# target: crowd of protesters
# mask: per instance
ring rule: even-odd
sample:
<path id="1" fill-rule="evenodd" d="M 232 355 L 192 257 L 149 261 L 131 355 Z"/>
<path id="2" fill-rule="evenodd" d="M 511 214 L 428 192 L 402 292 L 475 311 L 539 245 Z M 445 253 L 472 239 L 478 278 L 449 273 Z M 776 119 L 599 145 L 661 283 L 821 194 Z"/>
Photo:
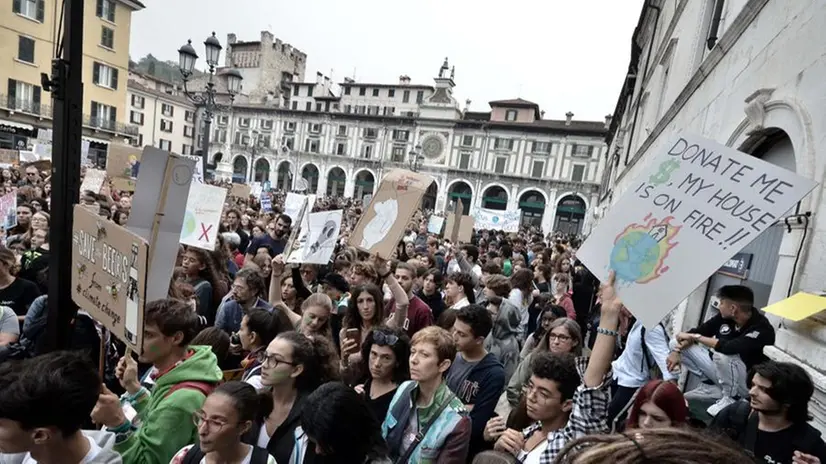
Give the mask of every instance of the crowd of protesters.
<path id="1" fill-rule="evenodd" d="M 470 241 L 457 243 L 426 231 L 431 210 L 416 212 L 391 258 L 371 256 L 347 244 L 365 206 L 355 199 L 319 197 L 313 210 L 343 210 L 342 230 L 328 265 L 289 264 L 283 255 L 295 225 L 283 211 L 284 192 L 272 192 L 272 211 L 263 211 L 257 198 L 228 198 L 215 250 L 181 246 L 167 299 L 146 303 L 143 353 L 132 356 L 81 310 L 73 321 L 72 350 L 38 355 L 35 342 L 43 333 L 47 309 L 44 284 L 48 274 L 48 177 L 34 169 L 21 180 L 15 169 L 2 171 L 5 191 L 18 193 L 17 226 L 7 231 L 0 257 L 0 463 L 242 463 L 556 463 L 818 463 L 826 459 L 826 448 L 807 411 L 814 389 L 811 377 L 799 365 L 766 360 L 762 348 L 774 343 L 774 328 L 754 305 L 752 290 L 739 285 L 719 289 L 719 313 L 688 332 L 674 332 L 668 324 L 645 328 L 620 301 L 612 279 L 600 283 L 575 257 L 581 238 L 524 227 L 517 233 L 475 230 Z M 82 192 L 81 203 L 120 225 L 127 225 L 131 205 L 129 192 Z"/>

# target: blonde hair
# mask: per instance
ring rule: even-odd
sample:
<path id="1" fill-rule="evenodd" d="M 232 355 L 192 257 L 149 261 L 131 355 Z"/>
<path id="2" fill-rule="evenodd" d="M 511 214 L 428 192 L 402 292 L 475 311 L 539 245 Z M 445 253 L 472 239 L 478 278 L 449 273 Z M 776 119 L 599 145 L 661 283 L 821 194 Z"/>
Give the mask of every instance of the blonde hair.
<path id="1" fill-rule="evenodd" d="M 420 330 L 414 334 L 411 340 L 411 347 L 421 343 L 430 343 L 435 347 L 439 363 L 447 359 L 452 362 L 456 355 L 456 349 L 451 334 L 446 330 L 437 326 L 429 326 Z"/>

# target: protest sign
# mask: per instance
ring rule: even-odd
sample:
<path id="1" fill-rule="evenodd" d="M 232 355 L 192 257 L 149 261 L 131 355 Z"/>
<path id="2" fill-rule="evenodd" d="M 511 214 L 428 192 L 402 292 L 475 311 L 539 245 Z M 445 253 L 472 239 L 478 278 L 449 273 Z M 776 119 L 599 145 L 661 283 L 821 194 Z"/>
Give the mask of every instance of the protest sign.
<path id="1" fill-rule="evenodd" d="M 272 201 L 271 194 L 267 192 L 263 193 L 260 199 L 261 209 L 262 212 L 271 212 L 272 210 Z"/>
<path id="2" fill-rule="evenodd" d="M 458 235 L 455 241 L 462 243 L 471 243 L 475 221 L 473 217 L 469 216 L 461 216 Z M 445 234 L 450 233 L 454 230 L 454 227 L 456 215 L 455 213 L 449 213 L 446 219 L 445 229 Z"/>
<path id="3" fill-rule="evenodd" d="M 233 183 L 230 192 L 230 196 L 247 200 L 249 199 L 251 189 L 249 185 L 243 184 Z"/>
<path id="4" fill-rule="evenodd" d="M 80 205 L 75 205 L 73 212 L 72 260 L 73 264 L 72 281 L 72 300 L 135 352 L 141 353 L 143 341 L 144 309 L 146 298 L 148 243 L 139 236 L 120 226 L 102 219 L 95 213 Z"/>
<path id="5" fill-rule="evenodd" d="M 440 216 L 433 215 L 429 217 L 427 228 L 427 232 L 431 234 L 441 234 L 442 228 L 445 222 L 445 218 Z"/>
<path id="6" fill-rule="evenodd" d="M 190 187 L 183 224 L 180 236 L 180 243 L 211 251 L 215 249 L 218 230 L 220 226 L 222 210 L 227 193 L 226 189 L 197 182 L 193 182 Z"/>
<path id="7" fill-rule="evenodd" d="M 376 193 L 360 218 L 358 223 L 349 238 L 349 244 L 371 254 L 387 259 L 391 257 L 412 216 L 420 206 L 422 197 L 427 189 L 433 182 L 433 178 L 427 175 L 401 169 L 396 169 L 389 172 L 382 180 Z"/>
<path id="8" fill-rule="evenodd" d="M 19 151 L 10 149 L 0 149 L 0 165 L 9 166 L 17 166 L 19 163 Z"/>
<path id="9" fill-rule="evenodd" d="M 258 198 L 260 199 L 263 189 L 262 184 L 259 182 L 254 182 L 250 184 L 251 190 L 250 188 L 250 193 L 253 197 Z"/>
<path id="10" fill-rule="evenodd" d="M 106 171 L 95 169 L 86 169 L 86 171 L 80 189 L 81 193 L 88 191 L 99 194 L 106 180 Z"/>
<path id="11" fill-rule="evenodd" d="M 142 150 L 138 148 L 127 145 L 114 143 L 110 143 L 108 147 L 106 170 L 106 174 L 111 179 L 114 190 L 123 191 L 135 191 L 137 177 L 139 173 L 142 156 Z"/>
<path id="12" fill-rule="evenodd" d="M 521 216 L 521 209 L 502 211 L 479 208 L 476 208 L 471 214 L 475 221 L 475 228 L 482 230 L 500 230 L 506 232 L 518 232 Z"/>
<path id="13" fill-rule="evenodd" d="M 3 228 L 7 231 L 17 226 L 16 214 L 17 204 L 17 193 L 12 192 L 0 197 L 0 217 L 3 221 Z"/>
<path id="14" fill-rule="evenodd" d="M 180 155 L 195 162 L 194 170 L 193 175 L 193 181 L 199 183 L 204 183 L 203 163 L 203 159 L 201 156 L 193 155 Z"/>
<path id="15" fill-rule="evenodd" d="M 300 210 L 305 200 L 307 200 L 307 213 L 309 214 L 315 205 L 316 195 L 303 195 L 290 192 L 286 196 L 284 204 L 284 213 L 292 219 L 293 224 L 297 224 Z"/>
<path id="16" fill-rule="evenodd" d="M 336 210 L 307 214 L 305 222 L 308 226 L 302 228 L 299 234 L 297 247 L 290 253 L 287 262 L 292 263 L 305 263 L 325 265 L 329 263 L 335 248 L 341 227 L 342 215 L 342 210 Z"/>
<path id="17" fill-rule="evenodd" d="M 179 244 L 194 168 L 193 161 L 147 145 L 141 155 L 141 165 L 127 225 L 128 229 L 142 237 L 150 244 L 149 272 L 147 291 L 147 301 L 166 298 L 173 270 L 175 266 L 179 248 Z"/>
<path id="18" fill-rule="evenodd" d="M 605 281 L 610 270 L 615 270 L 619 294 L 627 308 L 650 329 L 706 279 L 720 268 L 734 255 L 782 216 L 817 185 L 814 181 L 736 150 L 695 135 L 682 135 L 654 155 L 650 165 L 611 209 L 577 252 L 577 256 L 599 280 Z"/>

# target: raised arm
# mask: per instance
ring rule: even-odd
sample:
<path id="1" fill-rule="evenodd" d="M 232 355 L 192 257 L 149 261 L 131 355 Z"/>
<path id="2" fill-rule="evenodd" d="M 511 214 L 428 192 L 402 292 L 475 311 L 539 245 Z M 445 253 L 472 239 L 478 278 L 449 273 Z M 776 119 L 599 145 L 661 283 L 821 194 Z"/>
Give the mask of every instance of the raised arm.
<path id="1" fill-rule="evenodd" d="M 612 270 L 607 281 L 600 290 L 601 306 L 601 312 L 597 336 L 583 380 L 584 385 L 591 388 L 600 386 L 603 382 L 606 374 L 610 368 L 616 344 L 616 338 L 618 334 L 619 320 L 619 315 L 622 303 L 615 291 L 615 275 Z"/>
<path id="2" fill-rule="evenodd" d="M 393 328 L 406 329 L 408 324 L 407 319 L 409 303 L 409 297 L 405 291 L 391 272 L 389 262 L 377 256 L 374 259 L 374 265 L 379 275 L 388 286 L 395 302 L 395 310 L 392 316 L 387 320 L 387 325 Z"/>
<path id="3" fill-rule="evenodd" d="M 286 315 L 295 328 L 301 320 L 301 316 L 286 305 L 281 296 L 281 279 L 285 270 L 284 255 L 278 255 L 272 259 L 271 264 L 272 271 L 268 297 L 268 303 L 272 306 L 274 311 L 284 311 Z"/>

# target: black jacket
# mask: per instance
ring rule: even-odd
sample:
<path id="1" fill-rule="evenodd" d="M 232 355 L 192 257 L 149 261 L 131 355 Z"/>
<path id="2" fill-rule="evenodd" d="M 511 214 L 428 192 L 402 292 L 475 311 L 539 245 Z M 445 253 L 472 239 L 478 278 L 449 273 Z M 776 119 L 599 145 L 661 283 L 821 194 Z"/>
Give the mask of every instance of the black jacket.
<path id="1" fill-rule="evenodd" d="M 719 314 L 696 328 L 689 331 L 691 333 L 697 333 L 707 337 L 716 337 L 718 341 L 715 351 L 725 355 L 739 355 L 748 369 L 768 359 L 763 353 L 763 347 L 775 344 L 775 334 L 774 329 L 763 313 L 756 309 L 752 309 L 753 315 L 745 325 L 739 329 L 736 328 L 734 321 L 725 319 Z"/>
<path id="2" fill-rule="evenodd" d="M 267 449 L 277 462 L 290 462 L 290 458 L 295 448 L 296 443 L 295 436 L 295 429 L 300 426 L 301 414 L 309 392 L 305 393 L 299 393 L 286 419 L 275 431 L 271 437 L 267 445 Z M 253 426 L 242 438 L 242 442 L 248 444 L 256 446 L 258 438 L 263 422 L 256 421 Z M 315 456 L 315 447 L 310 444 L 308 444 L 303 464 L 314 464 L 323 462 Z"/>

